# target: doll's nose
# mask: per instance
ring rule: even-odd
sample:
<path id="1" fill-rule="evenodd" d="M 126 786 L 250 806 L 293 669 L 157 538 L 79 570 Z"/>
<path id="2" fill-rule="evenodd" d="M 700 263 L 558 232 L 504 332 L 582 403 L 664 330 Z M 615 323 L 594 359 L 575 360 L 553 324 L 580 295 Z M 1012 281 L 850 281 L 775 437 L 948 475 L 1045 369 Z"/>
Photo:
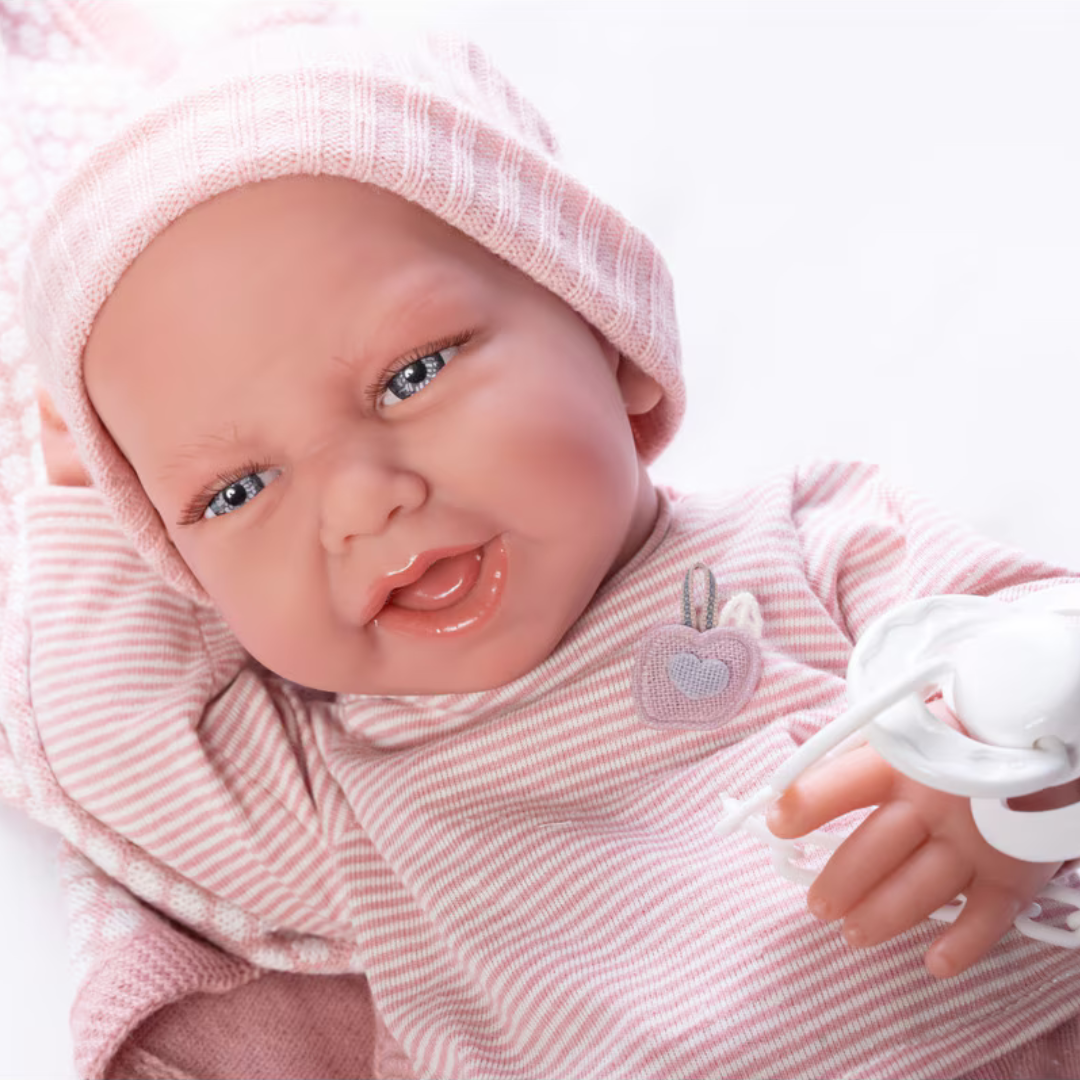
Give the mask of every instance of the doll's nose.
<path id="1" fill-rule="evenodd" d="M 320 540 L 329 554 L 343 554 L 354 537 L 379 535 L 394 516 L 418 510 L 428 499 L 428 484 L 418 473 L 391 464 L 367 460 L 353 460 L 339 464 L 326 479 L 321 507 Z"/>

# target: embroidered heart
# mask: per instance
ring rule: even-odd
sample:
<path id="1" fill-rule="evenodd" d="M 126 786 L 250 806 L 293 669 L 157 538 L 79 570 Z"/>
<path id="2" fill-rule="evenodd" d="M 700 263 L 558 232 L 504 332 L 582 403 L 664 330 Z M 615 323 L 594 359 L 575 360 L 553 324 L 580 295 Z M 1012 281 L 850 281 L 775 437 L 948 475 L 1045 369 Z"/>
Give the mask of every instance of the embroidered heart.
<path id="1" fill-rule="evenodd" d="M 653 727 L 710 730 L 719 727 L 741 711 L 756 689 L 762 670 L 761 650 L 756 636 L 729 626 L 701 632 L 690 626 L 676 624 L 655 626 L 645 634 L 638 647 L 633 675 L 633 692 L 640 718 Z"/>
<path id="2" fill-rule="evenodd" d="M 722 659 L 702 659 L 692 652 L 680 652 L 669 658 L 667 666 L 669 678 L 676 688 L 688 698 L 697 699 L 713 697 L 722 692 L 730 681 L 730 669 Z"/>

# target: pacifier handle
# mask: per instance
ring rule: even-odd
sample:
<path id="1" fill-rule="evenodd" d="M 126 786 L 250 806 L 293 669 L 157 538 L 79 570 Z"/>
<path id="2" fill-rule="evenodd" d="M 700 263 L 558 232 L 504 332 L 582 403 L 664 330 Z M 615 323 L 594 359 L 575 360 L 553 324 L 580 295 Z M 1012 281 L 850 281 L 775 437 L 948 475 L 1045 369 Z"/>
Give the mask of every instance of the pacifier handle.
<path id="1" fill-rule="evenodd" d="M 804 742 L 799 748 L 771 777 L 768 785 L 778 796 L 808 768 L 862 729 L 867 727 L 874 718 L 891 707 L 933 685 L 948 669 L 948 661 L 938 659 L 925 662 L 914 670 L 863 698 Z"/>
<path id="2" fill-rule="evenodd" d="M 868 725 L 878 714 L 931 685 L 948 669 L 947 661 L 931 660 L 853 705 L 841 715 L 820 729 L 800 746 L 771 776 L 765 784 L 744 801 L 727 799 L 717 829 L 719 835 L 727 835 L 736 831 L 783 794 L 803 772 Z"/>

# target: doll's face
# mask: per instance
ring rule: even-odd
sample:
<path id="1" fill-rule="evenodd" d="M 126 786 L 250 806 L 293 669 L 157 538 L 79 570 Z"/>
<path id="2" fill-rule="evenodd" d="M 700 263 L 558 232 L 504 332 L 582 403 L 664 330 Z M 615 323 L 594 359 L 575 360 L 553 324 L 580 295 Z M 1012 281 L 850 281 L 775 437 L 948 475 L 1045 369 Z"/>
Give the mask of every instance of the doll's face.
<path id="1" fill-rule="evenodd" d="M 197 207 L 159 235 L 129 269 L 98 315 L 85 354 L 85 376 L 92 404 L 136 471 L 178 550 L 248 651 L 271 670 L 311 688 L 340 692 L 402 694 L 490 689 L 524 673 L 549 655 L 605 579 L 639 548 L 655 520 L 656 496 L 635 450 L 627 415 L 653 407 L 661 392 L 554 295 L 421 208 L 372 187 L 341 179 L 304 177 L 251 184 Z"/>

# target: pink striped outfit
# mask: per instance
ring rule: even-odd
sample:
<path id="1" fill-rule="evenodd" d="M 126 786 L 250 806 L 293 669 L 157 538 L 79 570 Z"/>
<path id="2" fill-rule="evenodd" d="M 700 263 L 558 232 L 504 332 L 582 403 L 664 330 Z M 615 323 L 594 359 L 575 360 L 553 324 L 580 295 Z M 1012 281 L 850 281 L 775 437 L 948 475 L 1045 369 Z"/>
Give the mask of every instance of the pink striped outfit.
<path id="1" fill-rule="evenodd" d="M 977 537 L 860 465 L 823 465 L 777 477 L 751 490 L 706 498 L 663 492 L 660 518 L 646 546 L 600 592 L 550 658 L 527 676 L 491 692 L 408 698 L 313 695 L 255 668 L 213 611 L 181 598 L 137 555 L 93 489 L 38 489 L 28 497 L 24 572 L 13 607 L 23 631 L 7 635 L 5 712 L 48 763 L 35 782 L 52 789 L 55 824 L 135 896 L 260 970 L 366 976 L 375 1010 L 376 1068 L 389 1075 L 516 1077 L 911 1077 L 1079 1075 L 1077 955 L 1009 933 L 989 957 L 958 978 L 936 982 L 922 968 L 922 954 L 937 930 L 928 924 L 871 951 L 855 951 L 805 912 L 803 890 L 773 876 L 766 852 L 745 834 L 718 841 L 713 831 L 722 795 L 750 793 L 798 744 L 843 708 L 846 657 L 866 621 L 908 598 L 946 592 L 1015 595 L 1066 579 L 1064 572 Z M 712 568 L 722 596 L 751 591 L 764 613 L 764 668 L 754 696 L 738 715 L 713 732 L 644 724 L 630 692 L 636 643 L 654 625 L 678 622 L 682 575 L 698 560 Z M 118 1058 L 133 1075 L 154 1075 L 137 1046 Z"/>

